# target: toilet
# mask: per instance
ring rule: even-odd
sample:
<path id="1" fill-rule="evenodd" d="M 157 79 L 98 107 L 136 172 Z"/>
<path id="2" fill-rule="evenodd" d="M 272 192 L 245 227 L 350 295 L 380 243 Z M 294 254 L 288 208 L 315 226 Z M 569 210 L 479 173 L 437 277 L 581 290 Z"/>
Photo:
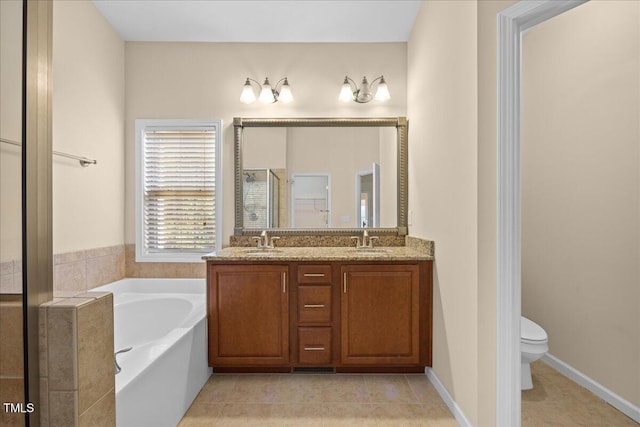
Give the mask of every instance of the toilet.
<path id="1" fill-rule="evenodd" d="M 539 325 L 527 318 L 521 316 L 521 337 L 520 341 L 521 357 L 521 390 L 528 390 L 533 388 L 530 364 L 539 359 L 548 351 L 548 339 L 546 331 Z"/>

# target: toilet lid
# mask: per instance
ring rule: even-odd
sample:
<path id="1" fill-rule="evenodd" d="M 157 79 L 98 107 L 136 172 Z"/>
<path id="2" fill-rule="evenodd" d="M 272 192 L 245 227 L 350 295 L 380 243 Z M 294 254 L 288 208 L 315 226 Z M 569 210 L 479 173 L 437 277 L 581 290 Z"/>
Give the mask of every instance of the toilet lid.
<path id="1" fill-rule="evenodd" d="M 521 339 L 529 341 L 546 341 L 548 337 L 544 329 L 540 326 L 534 322 L 524 317 L 521 317 Z"/>

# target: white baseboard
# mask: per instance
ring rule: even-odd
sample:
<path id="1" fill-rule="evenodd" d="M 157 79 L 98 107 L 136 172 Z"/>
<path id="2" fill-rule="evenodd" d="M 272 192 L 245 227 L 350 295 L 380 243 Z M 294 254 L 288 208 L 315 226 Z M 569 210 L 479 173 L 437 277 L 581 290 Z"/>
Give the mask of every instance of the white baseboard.
<path id="1" fill-rule="evenodd" d="M 456 421 L 460 427 L 473 427 L 471 423 L 465 415 L 464 413 L 435 374 L 432 368 L 426 366 L 425 373 L 428 378 L 442 399 L 456 419 Z"/>
<path id="2" fill-rule="evenodd" d="M 590 378 L 551 354 L 547 353 L 542 358 L 543 361 L 564 375 L 593 393 L 635 421 L 640 423 L 640 408 L 636 406 L 594 380 Z"/>

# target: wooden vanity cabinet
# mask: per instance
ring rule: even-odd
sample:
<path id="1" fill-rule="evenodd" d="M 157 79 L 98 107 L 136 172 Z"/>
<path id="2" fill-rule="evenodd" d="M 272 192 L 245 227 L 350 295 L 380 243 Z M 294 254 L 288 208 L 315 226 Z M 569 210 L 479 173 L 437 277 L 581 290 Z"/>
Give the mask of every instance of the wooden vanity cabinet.
<path id="1" fill-rule="evenodd" d="M 333 368 L 342 372 L 423 372 L 425 366 L 431 366 L 432 296 L 432 261 L 348 261 L 307 262 L 264 261 L 260 263 L 208 263 L 208 278 L 209 365 L 220 370 L 267 370 L 278 367 L 284 371 L 300 368 Z"/>
<path id="2" fill-rule="evenodd" d="M 208 279 L 207 293 L 208 307 L 209 366 L 287 366 L 289 362 L 289 269 L 287 265 L 224 265 L 210 264 L 207 271 Z"/>
<path id="3" fill-rule="evenodd" d="M 336 336 L 337 327 L 336 322 L 339 318 L 339 313 L 335 304 L 336 294 L 334 273 L 335 269 L 334 265 L 327 263 L 297 263 L 290 265 L 295 271 L 296 282 L 292 289 L 292 297 L 295 308 L 291 323 L 292 345 L 292 361 L 294 367 L 329 367 L 334 366 L 337 359 L 335 354 L 337 334 Z"/>
<path id="4" fill-rule="evenodd" d="M 424 359 L 421 353 L 421 347 L 424 343 L 421 339 L 421 321 L 421 296 L 425 294 L 420 288 L 420 273 L 418 265 L 347 265 L 341 267 L 342 284 L 341 301 L 341 365 L 419 365 Z"/>

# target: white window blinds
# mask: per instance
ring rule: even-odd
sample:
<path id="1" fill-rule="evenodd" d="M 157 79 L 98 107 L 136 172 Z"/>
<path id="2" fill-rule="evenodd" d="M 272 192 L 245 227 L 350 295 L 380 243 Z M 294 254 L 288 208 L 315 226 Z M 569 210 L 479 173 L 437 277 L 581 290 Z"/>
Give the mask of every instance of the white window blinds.
<path id="1" fill-rule="evenodd" d="M 213 251 L 216 246 L 216 223 L 218 214 L 216 210 L 216 184 L 217 152 L 216 147 L 219 137 L 219 127 L 215 122 L 208 125 L 204 124 L 175 126 L 163 125 L 147 125 L 140 129 L 142 162 L 142 207 L 141 211 L 142 231 L 141 241 L 145 255 L 154 254 L 199 254 Z"/>

